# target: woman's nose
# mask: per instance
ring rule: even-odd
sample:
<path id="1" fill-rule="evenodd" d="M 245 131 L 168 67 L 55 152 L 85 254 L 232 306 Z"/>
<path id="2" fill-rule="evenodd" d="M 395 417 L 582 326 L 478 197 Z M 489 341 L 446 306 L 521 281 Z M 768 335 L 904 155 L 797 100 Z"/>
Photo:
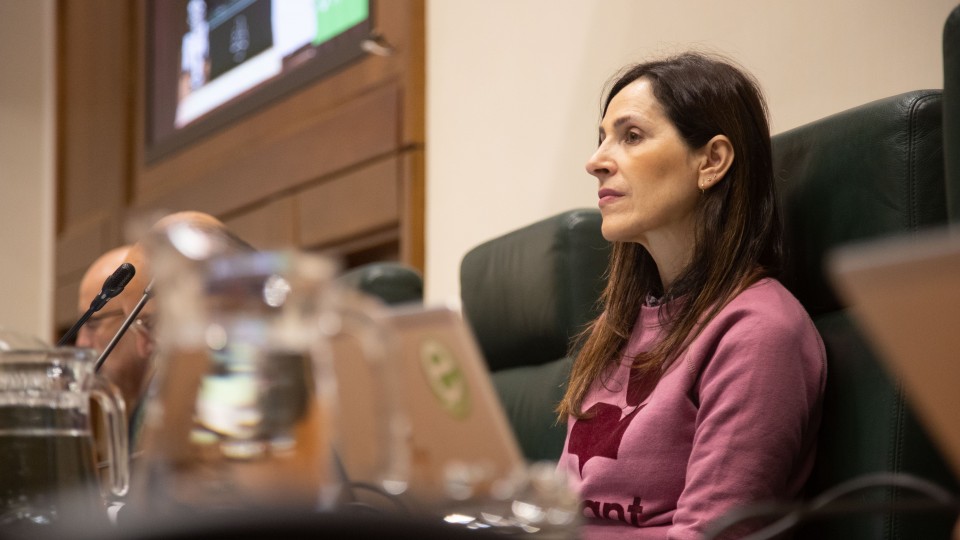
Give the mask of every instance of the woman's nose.
<path id="1" fill-rule="evenodd" d="M 598 179 L 606 177 L 614 173 L 616 169 L 615 163 L 609 156 L 603 144 L 601 144 L 588 160 L 585 166 L 586 171 L 593 176 L 597 177 Z"/>

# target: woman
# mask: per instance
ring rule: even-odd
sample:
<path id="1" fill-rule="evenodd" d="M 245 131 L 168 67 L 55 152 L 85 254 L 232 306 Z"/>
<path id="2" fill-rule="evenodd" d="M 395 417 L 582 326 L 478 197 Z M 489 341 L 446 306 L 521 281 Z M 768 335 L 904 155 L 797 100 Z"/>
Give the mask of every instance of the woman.
<path id="1" fill-rule="evenodd" d="M 586 538 L 696 538 L 716 519 L 740 504 L 796 496 L 809 475 L 813 461 L 826 368 L 822 342 L 805 310 L 774 277 L 782 260 L 781 227 L 773 180 L 769 131 L 764 100 L 755 80 L 725 61 L 690 53 L 631 67 L 614 82 L 604 102 L 598 148 L 587 164 L 587 171 L 598 179 L 603 236 L 614 243 L 602 313 L 584 333 L 565 395 L 557 410 L 568 422 L 567 442 L 559 465 L 581 497 Z"/>

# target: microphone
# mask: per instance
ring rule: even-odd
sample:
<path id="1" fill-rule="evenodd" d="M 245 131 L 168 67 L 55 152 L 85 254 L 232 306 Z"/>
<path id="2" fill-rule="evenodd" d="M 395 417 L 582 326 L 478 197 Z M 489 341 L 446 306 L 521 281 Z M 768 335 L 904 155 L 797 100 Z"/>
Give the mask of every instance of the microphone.
<path id="1" fill-rule="evenodd" d="M 106 279 L 98 296 L 93 299 L 90 306 L 91 313 L 98 311 L 111 299 L 119 294 L 135 275 L 135 267 L 130 263 L 124 262 Z"/>
<path id="2" fill-rule="evenodd" d="M 57 347 L 63 346 L 68 341 L 73 338 L 82 326 L 93 314 L 103 308 L 109 300 L 118 295 L 130 281 L 135 274 L 135 269 L 132 264 L 125 262 L 118 267 L 104 282 L 101 291 L 91 302 L 90 306 L 75 324 L 71 328 L 68 332 L 63 335 L 57 343 Z"/>
<path id="3" fill-rule="evenodd" d="M 94 371 L 98 373 L 107 356 L 108 356 L 136 318 L 152 296 L 153 281 L 151 281 L 144 290 L 143 295 L 131 312 L 124 321 L 114 336 L 102 352 L 95 365 Z"/>

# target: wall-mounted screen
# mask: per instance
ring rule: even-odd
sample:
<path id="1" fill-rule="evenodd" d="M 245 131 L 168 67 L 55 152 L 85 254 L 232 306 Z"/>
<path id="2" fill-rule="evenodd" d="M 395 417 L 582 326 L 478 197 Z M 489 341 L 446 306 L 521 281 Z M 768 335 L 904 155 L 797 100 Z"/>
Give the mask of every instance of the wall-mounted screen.
<path id="1" fill-rule="evenodd" d="M 146 11 L 147 41 L 146 86 L 147 110 L 145 126 L 146 160 L 150 162 L 183 148 L 274 100 L 318 79 L 363 56 L 362 44 L 371 33 L 371 0 L 150 0 Z"/>

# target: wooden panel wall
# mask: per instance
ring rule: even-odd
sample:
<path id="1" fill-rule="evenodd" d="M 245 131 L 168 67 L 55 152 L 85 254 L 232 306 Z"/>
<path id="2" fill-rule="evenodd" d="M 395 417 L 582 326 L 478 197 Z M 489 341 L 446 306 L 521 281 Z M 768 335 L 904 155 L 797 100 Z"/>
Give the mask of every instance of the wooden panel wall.
<path id="1" fill-rule="evenodd" d="M 190 209 L 207 212 L 224 220 L 233 231 L 259 248 L 294 247 L 342 256 L 348 266 L 375 260 L 399 260 L 422 270 L 424 257 L 424 0 L 373 1 L 375 29 L 394 50 L 388 57 L 370 54 L 325 79 L 286 96 L 174 154 L 146 164 L 144 149 L 145 68 L 144 3 L 124 0 L 61 0 L 58 4 L 58 84 L 59 92 L 57 272 L 56 314 L 58 327 L 71 324 L 75 317 L 77 285 L 86 267 L 102 252 L 125 241 L 124 226 L 129 217 L 157 209 L 173 211 Z"/>

